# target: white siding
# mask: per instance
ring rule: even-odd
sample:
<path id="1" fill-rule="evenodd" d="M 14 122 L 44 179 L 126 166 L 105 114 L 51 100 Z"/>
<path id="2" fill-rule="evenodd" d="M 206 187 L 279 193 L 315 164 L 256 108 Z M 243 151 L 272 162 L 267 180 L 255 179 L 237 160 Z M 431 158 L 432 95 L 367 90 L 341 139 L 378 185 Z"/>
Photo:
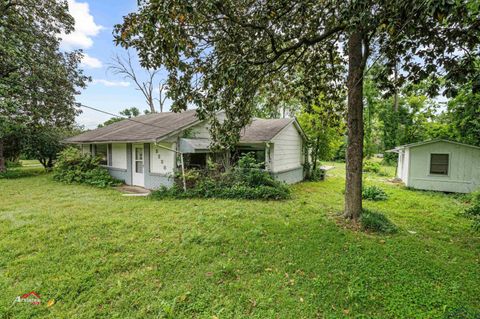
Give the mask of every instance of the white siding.
<path id="1" fill-rule="evenodd" d="M 151 144 L 150 159 L 150 173 L 166 174 L 174 172 L 176 155 L 174 152 L 155 145 L 156 144 Z M 159 143 L 159 145 L 170 148 L 171 149 L 175 149 L 175 143 Z"/>
<path id="2" fill-rule="evenodd" d="M 112 149 L 111 147 L 112 153 L 110 166 L 114 168 L 127 169 L 127 157 L 126 144 L 112 144 Z"/>
<path id="3" fill-rule="evenodd" d="M 272 163 L 273 172 L 279 172 L 293 169 L 301 167 L 303 162 L 302 137 L 296 128 L 293 123 L 284 128 L 272 141 L 273 143 L 273 159 Z"/>
<path id="4" fill-rule="evenodd" d="M 405 181 L 408 186 L 419 189 L 453 192 L 460 192 L 465 193 L 470 192 L 480 187 L 480 151 L 479 149 L 457 144 L 440 141 L 438 142 L 416 146 L 410 148 L 410 167 L 408 173 L 408 181 Z M 449 164 L 448 175 L 440 175 L 430 174 L 430 164 L 431 154 L 449 154 Z"/>
<path id="5" fill-rule="evenodd" d="M 210 137 L 209 127 L 208 121 L 203 121 L 205 122 L 200 123 L 195 126 L 191 128 L 191 131 L 188 137 L 193 138 L 202 138 L 209 139 Z M 225 118 L 225 113 L 223 112 L 219 112 L 221 113 L 217 114 L 217 118 L 221 123 L 223 122 Z"/>

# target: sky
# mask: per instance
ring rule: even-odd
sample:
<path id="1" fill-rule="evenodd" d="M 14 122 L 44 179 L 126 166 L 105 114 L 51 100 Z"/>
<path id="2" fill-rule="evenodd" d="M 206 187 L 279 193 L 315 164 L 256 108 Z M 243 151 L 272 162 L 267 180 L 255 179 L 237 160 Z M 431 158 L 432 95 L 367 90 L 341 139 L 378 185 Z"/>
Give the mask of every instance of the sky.
<path id="1" fill-rule="evenodd" d="M 81 66 L 87 76 L 91 76 L 92 80 L 84 90 L 76 97 L 77 102 L 116 114 L 125 108 L 136 107 L 143 111 L 147 107 L 142 94 L 131 81 L 109 71 L 108 66 L 115 54 L 126 57 L 126 50 L 114 44 L 112 34 L 114 25 L 122 22 L 122 16 L 137 10 L 137 0 L 68 0 L 70 14 L 75 18 L 75 31 L 69 34 L 62 34 L 61 50 L 68 51 L 82 48 L 84 55 Z M 96 128 L 98 124 L 102 123 L 111 117 L 111 116 L 84 108 L 77 118 L 77 123 L 88 129 Z M 145 71 L 141 69 L 136 60 L 136 72 L 143 75 Z M 157 80 L 165 79 L 165 73 L 160 73 Z M 132 56 L 136 57 L 136 53 L 132 50 Z M 167 100 L 167 110 L 170 103 Z"/>

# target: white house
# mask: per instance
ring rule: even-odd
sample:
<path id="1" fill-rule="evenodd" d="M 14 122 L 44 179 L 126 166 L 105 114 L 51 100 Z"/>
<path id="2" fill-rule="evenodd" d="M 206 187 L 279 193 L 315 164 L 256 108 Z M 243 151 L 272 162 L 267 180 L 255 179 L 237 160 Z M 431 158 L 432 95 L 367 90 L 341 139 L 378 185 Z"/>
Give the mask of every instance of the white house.
<path id="1" fill-rule="evenodd" d="M 418 189 L 449 192 L 468 193 L 480 188 L 480 147 L 441 139 L 409 144 L 397 147 L 390 151 L 398 153 L 397 177 L 403 181 L 406 186 Z"/>
<path id="2" fill-rule="evenodd" d="M 207 158 L 211 153 L 209 149 L 211 142 L 207 123 L 198 119 L 194 109 L 179 113 L 167 112 L 150 114 L 128 119 L 69 138 L 65 142 L 81 145 L 83 153 L 98 155 L 103 159 L 102 164 L 107 167 L 111 175 L 123 181 L 127 184 L 140 186 L 150 189 L 155 189 L 162 185 L 169 186 L 173 185 L 172 174 L 180 168 L 182 155 L 186 167 L 202 167 L 206 165 Z M 252 123 L 242 130 L 240 140 L 237 146 L 237 154 L 248 152 L 253 152 L 258 160 L 265 163 L 265 169 L 270 172 L 276 179 L 289 183 L 294 183 L 303 180 L 304 174 L 303 164 L 305 135 L 296 119 L 253 119 Z M 223 113 L 219 113 L 219 121 L 224 117 Z"/>

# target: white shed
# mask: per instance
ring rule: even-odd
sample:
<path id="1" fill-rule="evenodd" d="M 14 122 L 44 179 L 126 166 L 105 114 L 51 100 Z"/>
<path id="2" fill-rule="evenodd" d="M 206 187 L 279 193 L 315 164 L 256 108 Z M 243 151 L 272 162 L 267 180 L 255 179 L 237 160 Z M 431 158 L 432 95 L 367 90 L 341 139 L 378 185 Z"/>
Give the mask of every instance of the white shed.
<path id="1" fill-rule="evenodd" d="M 449 192 L 468 193 L 476 190 L 480 188 L 480 147 L 451 141 L 442 139 L 433 140 L 410 144 L 397 147 L 390 151 L 398 153 L 397 177 L 403 181 L 406 186 L 418 189 Z"/>

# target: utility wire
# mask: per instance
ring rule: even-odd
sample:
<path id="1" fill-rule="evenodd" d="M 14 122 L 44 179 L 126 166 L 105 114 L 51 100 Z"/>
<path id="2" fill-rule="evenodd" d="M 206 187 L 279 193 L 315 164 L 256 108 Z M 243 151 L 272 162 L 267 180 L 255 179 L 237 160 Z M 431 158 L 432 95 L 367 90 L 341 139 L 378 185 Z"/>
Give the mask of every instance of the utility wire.
<path id="1" fill-rule="evenodd" d="M 80 103 L 78 103 L 79 106 L 85 108 L 96 111 L 102 113 L 118 118 L 122 118 L 129 121 L 144 125 L 151 126 L 156 128 L 165 129 L 169 129 L 169 128 L 156 125 L 151 123 L 147 123 L 136 120 L 134 118 L 130 118 L 126 116 L 116 114 L 105 111 L 102 110 L 94 107 L 88 106 L 84 104 Z"/>

